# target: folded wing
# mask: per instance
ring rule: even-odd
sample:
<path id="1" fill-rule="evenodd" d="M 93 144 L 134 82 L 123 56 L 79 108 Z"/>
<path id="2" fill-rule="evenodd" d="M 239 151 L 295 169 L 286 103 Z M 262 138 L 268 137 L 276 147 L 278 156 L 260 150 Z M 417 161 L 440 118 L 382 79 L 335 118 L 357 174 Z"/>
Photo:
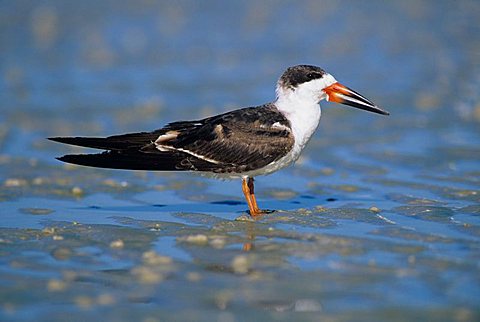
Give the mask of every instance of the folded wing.
<path id="1" fill-rule="evenodd" d="M 248 108 L 237 110 L 202 120 L 171 123 L 161 129 L 151 132 L 143 132 L 112 136 L 104 138 L 72 137 L 49 138 L 54 141 L 74 145 L 106 150 L 104 153 L 95 154 L 67 155 L 58 159 L 64 162 L 87 166 L 117 169 L 172 171 L 190 170 L 195 171 L 205 171 L 217 173 L 238 173 L 261 168 L 281 158 L 291 150 L 294 141 L 288 120 L 270 105 L 266 105 L 258 108 Z"/>

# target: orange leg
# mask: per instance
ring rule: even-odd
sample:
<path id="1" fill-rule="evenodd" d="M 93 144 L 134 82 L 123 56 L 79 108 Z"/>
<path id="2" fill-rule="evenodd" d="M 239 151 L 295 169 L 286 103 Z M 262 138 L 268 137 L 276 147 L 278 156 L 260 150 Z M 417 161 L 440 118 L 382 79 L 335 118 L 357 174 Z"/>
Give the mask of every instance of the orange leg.
<path id="1" fill-rule="evenodd" d="M 262 212 L 258 207 L 254 193 L 254 189 L 253 178 L 248 178 L 248 183 L 246 178 L 242 178 L 242 189 L 249 208 L 250 214 L 253 217 L 260 215 Z"/>
<path id="2" fill-rule="evenodd" d="M 246 200 L 250 211 L 250 214 L 252 214 L 253 209 L 251 200 L 250 191 L 250 190 L 247 183 L 247 179 L 246 178 L 242 178 L 242 190 L 244 194 Z"/>
<path id="3" fill-rule="evenodd" d="M 262 212 L 259 208 L 255 197 L 254 190 L 254 179 L 249 177 L 248 180 L 248 187 L 250 191 L 251 201 L 253 209 L 256 214 L 261 214 Z"/>

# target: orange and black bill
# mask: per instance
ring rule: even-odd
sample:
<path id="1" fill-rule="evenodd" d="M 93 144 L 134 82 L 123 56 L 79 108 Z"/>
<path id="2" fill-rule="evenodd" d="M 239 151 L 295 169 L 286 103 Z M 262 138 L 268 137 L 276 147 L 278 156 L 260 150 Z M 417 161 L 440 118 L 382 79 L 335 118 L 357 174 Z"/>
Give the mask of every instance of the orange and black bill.
<path id="1" fill-rule="evenodd" d="M 380 108 L 363 96 L 351 89 L 337 82 L 325 88 L 324 91 L 327 95 L 327 100 L 329 101 L 351 106 L 357 108 L 376 113 L 386 115 L 390 113 Z"/>

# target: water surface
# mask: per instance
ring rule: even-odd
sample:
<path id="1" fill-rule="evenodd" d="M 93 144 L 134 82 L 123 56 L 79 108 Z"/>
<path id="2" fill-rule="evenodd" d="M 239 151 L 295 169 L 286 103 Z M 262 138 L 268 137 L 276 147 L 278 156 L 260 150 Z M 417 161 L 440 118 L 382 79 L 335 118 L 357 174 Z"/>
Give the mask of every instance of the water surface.
<path id="1" fill-rule="evenodd" d="M 121 321 L 203 320 L 208 321 L 280 320 L 291 321 L 404 321 L 419 320 L 474 321 L 480 319 L 480 65 L 480 6 L 476 1 L 371 2 L 338 1 L 252 2 L 185 1 L 163 4 L 147 1 L 84 1 L 80 3 L 14 1 L 0 4 L 0 256 L 0 321 L 83 321 L 87 319 Z M 169 174 L 92 169 L 63 165 L 53 157 L 82 150 L 49 142 L 45 137 L 75 135 L 109 135 L 132 131 L 152 130 L 174 120 L 199 118 L 239 107 L 261 104 L 274 99 L 274 82 L 287 66 L 303 63 L 317 64 L 392 113 L 388 118 L 323 102 L 321 126 L 296 165 L 273 175 L 257 178 L 256 191 L 261 207 L 278 210 L 253 223 L 234 220 L 247 211 L 238 181 L 218 181 L 188 174 Z"/>

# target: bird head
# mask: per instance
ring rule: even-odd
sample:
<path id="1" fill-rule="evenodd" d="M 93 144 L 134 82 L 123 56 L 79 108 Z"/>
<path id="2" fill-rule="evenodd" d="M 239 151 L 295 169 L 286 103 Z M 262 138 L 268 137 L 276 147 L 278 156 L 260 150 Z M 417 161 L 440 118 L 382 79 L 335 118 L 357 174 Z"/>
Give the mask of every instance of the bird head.
<path id="1" fill-rule="evenodd" d="M 287 69 L 280 78 L 277 85 L 277 100 L 282 99 L 286 97 L 300 101 L 319 103 L 323 98 L 328 101 L 346 105 L 372 112 L 389 116 L 388 112 L 380 108 L 359 93 L 341 84 L 330 74 L 319 67 L 308 65 L 297 65 Z"/>

